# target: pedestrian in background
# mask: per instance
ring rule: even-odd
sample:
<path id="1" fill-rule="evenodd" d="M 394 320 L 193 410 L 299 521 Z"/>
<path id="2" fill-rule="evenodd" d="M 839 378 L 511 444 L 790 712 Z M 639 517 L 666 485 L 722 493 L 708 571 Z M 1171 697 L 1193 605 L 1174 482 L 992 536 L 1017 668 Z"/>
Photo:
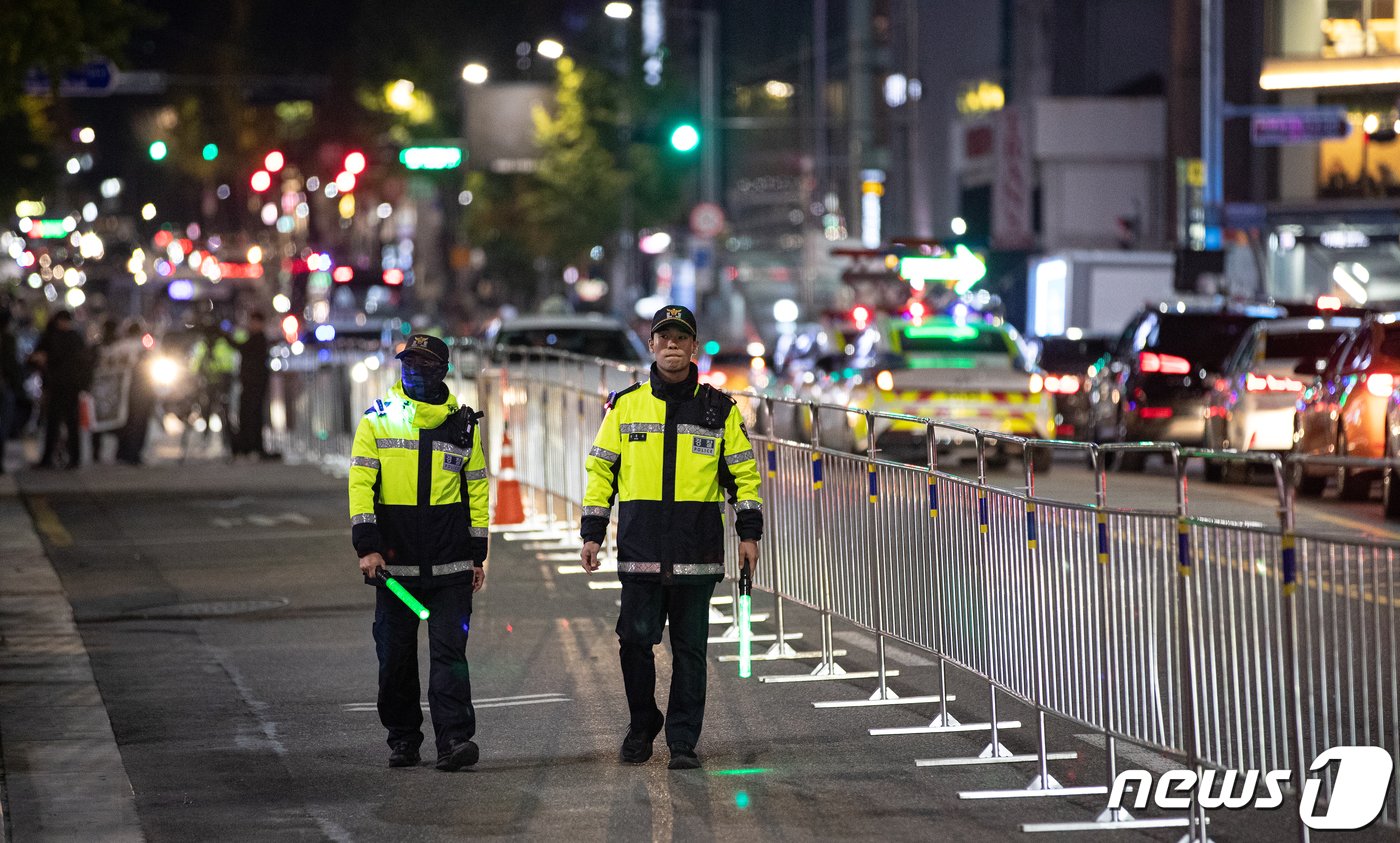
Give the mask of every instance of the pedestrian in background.
<path id="1" fill-rule="evenodd" d="M 95 379 L 98 383 L 94 387 L 94 391 L 98 391 L 102 380 L 102 373 L 117 366 L 123 350 L 119 347 L 118 320 L 109 316 L 103 320 L 101 332 L 97 342 L 92 349 L 92 365 Z M 108 438 L 116 440 L 119 432 L 115 429 L 94 430 L 90 433 L 91 459 L 93 464 L 103 463 L 104 443 Z"/>
<path id="2" fill-rule="evenodd" d="M 699 381 L 692 358 L 698 348 L 696 319 L 688 308 L 668 305 L 654 314 L 648 346 L 655 357 L 649 378 L 609 397 L 609 409 L 586 459 L 587 482 L 581 525 L 582 565 L 590 574 L 597 568 L 615 497 L 619 502 L 617 553 L 622 592 L 617 631 L 630 720 L 619 754 L 622 762 L 640 764 L 652 757 L 654 739 L 665 727 L 671 769 L 696 769 L 702 765 L 696 751 L 704 715 L 710 599 L 724 572 L 723 506 L 726 495 L 735 508 L 741 566 L 757 566 L 763 525 L 758 471 L 741 413 L 731 397 Z M 654 646 L 660 643 L 668 618 L 673 659 L 670 692 L 664 718 L 655 701 Z"/>
<path id="3" fill-rule="evenodd" d="M 230 455 L 233 456 L 233 424 L 230 418 L 231 393 L 237 353 L 229 337 L 211 319 L 202 325 L 199 337 L 191 348 L 190 371 L 197 377 L 199 390 L 199 410 L 209 430 L 213 430 L 216 416 L 221 438 Z"/>
<path id="4" fill-rule="evenodd" d="M 81 461 L 81 439 L 79 417 L 80 392 L 88 387 L 91 375 L 91 358 L 86 344 L 76 329 L 71 312 L 62 309 L 53 315 L 30 357 L 31 363 L 41 371 L 43 379 L 45 414 L 45 436 L 42 457 L 35 467 L 45 469 L 54 467 L 61 430 L 66 428 L 67 468 L 77 469 Z"/>
<path id="5" fill-rule="evenodd" d="M 485 585 L 489 530 L 489 482 L 477 414 L 457 401 L 444 382 L 449 368 L 448 346 L 439 338 L 420 334 L 411 336 L 398 358 L 402 363 L 402 380 L 363 414 L 356 431 L 349 474 L 349 495 L 353 542 L 366 583 L 377 586 L 373 632 L 379 664 L 378 714 L 388 733 L 389 767 L 417 766 L 423 741 L 418 658 L 419 617 L 384 586 L 383 574 L 394 577 L 428 608 L 429 676 L 428 700 L 435 734 L 438 770 L 450 772 L 474 765 L 480 759 L 466 653 L 473 595 Z"/>
<path id="6" fill-rule="evenodd" d="M 132 354 L 135 360 L 128 389 L 126 422 L 118 433 L 117 461 L 133 466 L 141 465 L 151 417 L 156 401 L 154 386 L 149 369 L 151 354 L 145 343 L 145 330 L 139 321 L 133 319 L 125 326 L 123 342 L 132 344 Z"/>
<path id="7" fill-rule="evenodd" d="M 264 316 L 261 312 L 253 311 L 248 317 L 245 336 L 234 343 L 240 357 L 238 381 L 239 395 L 236 432 L 233 439 L 233 456 L 254 455 L 265 458 L 271 456 L 264 443 L 264 422 L 269 386 L 268 356 L 270 348 Z"/>
<path id="8" fill-rule="evenodd" d="M 24 376 L 18 357 L 17 340 L 11 326 L 12 313 L 9 301 L 0 301 L 0 474 L 5 473 L 5 449 L 16 422 L 16 411 L 23 389 Z"/>

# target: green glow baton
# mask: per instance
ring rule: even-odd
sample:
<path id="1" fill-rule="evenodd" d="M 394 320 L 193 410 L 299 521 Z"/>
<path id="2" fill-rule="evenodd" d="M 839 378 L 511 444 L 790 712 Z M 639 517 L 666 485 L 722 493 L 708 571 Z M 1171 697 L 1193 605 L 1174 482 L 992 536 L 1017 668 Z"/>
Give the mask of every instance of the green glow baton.
<path id="1" fill-rule="evenodd" d="M 394 594 L 413 612 L 422 620 L 427 620 L 430 614 L 429 610 L 400 584 L 397 580 L 387 574 L 386 570 L 380 569 L 379 574 L 388 589 Z"/>
<path id="2" fill-rule="evenodd" d="M 739 659 L 739 678 L 750 678 L 752 669 L 751 590 L 751 574 L 749 565 L 746 563 L 741 570 L 738 603 Z"/>

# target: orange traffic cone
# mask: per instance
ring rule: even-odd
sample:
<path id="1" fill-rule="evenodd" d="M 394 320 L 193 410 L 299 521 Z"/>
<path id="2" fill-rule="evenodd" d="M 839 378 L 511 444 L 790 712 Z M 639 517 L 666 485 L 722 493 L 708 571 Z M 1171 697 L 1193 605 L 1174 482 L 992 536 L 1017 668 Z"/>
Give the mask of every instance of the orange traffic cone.
<path id="1" fill-rule="evenodd" d="M 493 521 L 493 525 L 511 525 L 524 523 L 525 517 L 520 487 L 517 477 L 512 445 L 507 426 L 504 430 L 500 455 L 500 469 L 497 484 L 497 498 Z"/>

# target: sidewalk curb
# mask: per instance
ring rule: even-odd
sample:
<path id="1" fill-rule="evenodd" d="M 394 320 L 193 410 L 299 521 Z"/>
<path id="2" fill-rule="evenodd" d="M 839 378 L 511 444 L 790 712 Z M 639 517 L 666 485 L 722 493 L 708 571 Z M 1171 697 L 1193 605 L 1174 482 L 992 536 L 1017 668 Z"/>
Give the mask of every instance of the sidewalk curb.
<path id="1" fill-rule="evenodd" d="M 66 593 L 45 551 L 13 477 L 0 476 L 0 565 L 6 570 L 6 588 L 0 596 L 0 816 L 0 840 L 69 840 L 144 841 L 134 795 Z"/>

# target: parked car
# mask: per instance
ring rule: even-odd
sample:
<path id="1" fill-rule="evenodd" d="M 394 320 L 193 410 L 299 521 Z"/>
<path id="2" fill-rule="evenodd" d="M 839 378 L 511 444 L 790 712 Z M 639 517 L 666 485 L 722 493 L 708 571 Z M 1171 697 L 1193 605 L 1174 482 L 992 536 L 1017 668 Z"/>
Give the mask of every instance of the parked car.
<path id="1" fill-rule="evenodd" d="M 1044 377 L 1044 390 L 1054 396 L 1056 439 L 1083 440 L 1089 438 L 1092 430 L 1090 393 L 1092 377 L 1110 354 L 1113 341 L 1111 337 L 1074 337 L 1045 337 L 1040 342 L 1038 365 Z"/>
<path id="2" fill-rule="evenodd" d="M 1299 376 L 1295 370 L 1302 366 L 1313 373 L 1339 339 L 1360 325 L 1358 317 L 1312 317 L 1261 321 L 1253 326 L 1232 353 L 1209 395 L 1206 425 L 1206 447 L 1242 451 L 1287 452 L 1292 448 L 1296 402 L 1313 375 Z M 1242 479 L 1248 465 L 1217 460 L 1205 463 L 1206 480 Z"/>
<path id="3" fill-rule="evenodd" d="M 1377 458 L 1386 456 L 1391 443 L 1386 428 L 1387 411 L 1400 374 L 1400 312 L 1370 315 L 1355 329 L 1336 343 L 1319 371 L 1315 369 L 1299 400 L 1295 424 L 1293 452 L 1298 455 L 1324 455 Z M 1359 500 L 1369 497 L 1371 484 L 1382 476 L 1380 469 L 1356 469 L 1341 467 L 1312 466 L 1301 464 L 1296 475 L 1299 494 L 1314 496 L 1321 494 L 1329 477 L 1336 481 L 1340 499 Z M 1306 378 L 1314 361 L 1304 360 L 1294 371 Z"/>
<path id="4" fill-rule="evenodd" d="M 1257 321 L 1282 316 L 1282 310 L 1269 306 L 1203 306 L 1177 302 L 1143 310 L 1130 321 L 1115 345 L 1113 354 L 1094 378 L 1091 397 L 1095 442 L 1169 441 L 1194 446 L 1204 445 L 1207 398 L 1230 352 Z M 1127 470 L 1141 469 L 1144 454 L 1123 454 L 1120 465 Z"/>

